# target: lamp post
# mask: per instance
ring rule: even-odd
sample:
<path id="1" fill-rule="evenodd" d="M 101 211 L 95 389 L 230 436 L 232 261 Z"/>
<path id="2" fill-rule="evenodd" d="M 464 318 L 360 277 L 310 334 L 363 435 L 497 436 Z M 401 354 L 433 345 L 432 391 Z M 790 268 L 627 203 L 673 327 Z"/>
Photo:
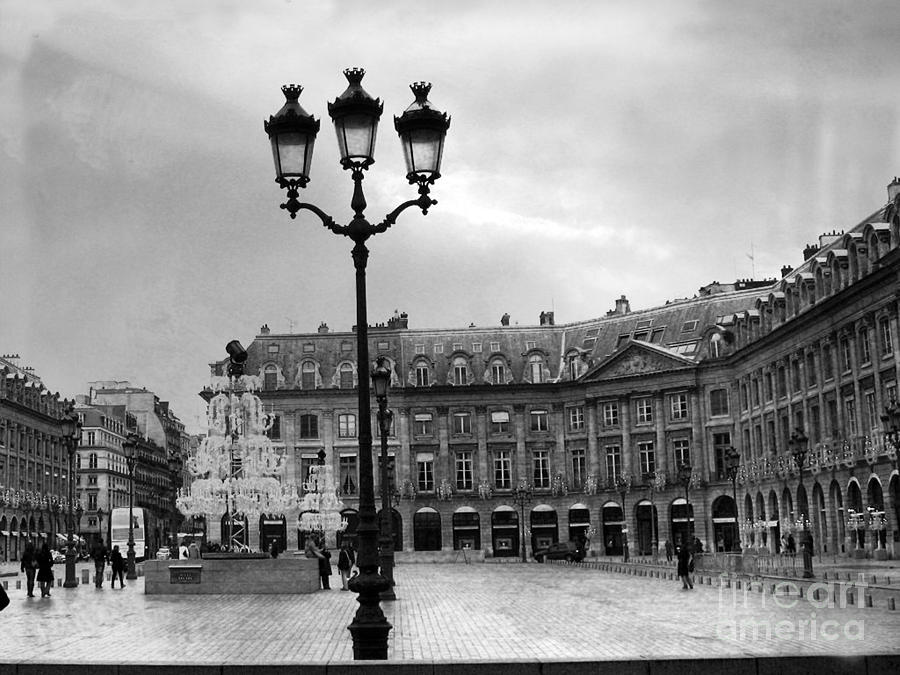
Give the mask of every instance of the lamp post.
<path id="1" fill-rule="evenodd" d="M 689 498 L 689 489 L 692 476 L 692 466 L 687 462 L 680 462 L 678 469 L 678 481 L 684 487 L 686 506 L 686 514 L 688 525 L 688 540 L 684 545 L 691 546 L 693 541 L 693 523 L 692 510 Z"/>
<path id="2" fill-rule="evenodd" d="M 531 502 L 533 494 L 533 486 L 524 479 L 514 488 L 511 496 L 520 509 L 520 528 L 521 558 L 523 563 L 527 562 L 524 521 L 525 523 L 525 505 Z"/>
<path id="3" fill-rule="evenodd" d="M 623 523 L 622 532 L 623 562 L 629 562 L 629 549 L 626 505 L 625 500 L 631 486 L 631 477 L 625 474 L 616 475 L 615 482 L 617 491 L 621 495 L 622 503 Z"/>
<path id="4" fill-rule="evenodd" d="M 387 359 L 380 355 L 376 360 L 376 365 L 371 374 L 374 392 L 378 405 L 377 420 L 380 433 L 381 453 L 380 457 L 381 509 L 381 528 L 379 541 L 381 574 L 388 583 L 388 588 L 380 593 L 380 600 L 395 600 L 393 573 L 394 563 L 394 548 L 391 498 L 392 488 L 389 474 L 388 451 L 388 437 L 393 419 L 393 412 L 387 408 L 387 393 L 390 383 L 390 370 L 387 366 Z"/>
<path id="5" fill-rule="evenodd" d="M 136 434 L 130 432 L 122 445 L 125 455 L 127 467 L 129 475 L 129 532 L 127 558 L 127 565 L 126 578 L 132 580 L 137 578 L 135 567 L 133 508 L 134 490 L 134 474 L 136 458 L 136 453 L 140 437 Z"/>
<path id="6" fill-rule="evenodd" d="M 411 207 L 419 207 L 424 215 L 437 202 L 429 197 L 429 187 L 439 178 L 444 139 L 450 122 L 449 117 L 433 108 L 427 97 L 431 85 L 421 82 L 410 85 L 416 99 L 394 122 L 403 146 L 409 183 L 418 185 L 419 198 L 401 203 L 377 225 L 370 224 L 363 215 L 367 205 L 362 188 L 363 173 L 373 164 L 376 133 L 383 106 L 380 100 L 373 98 L 360 86 L 365 70 L 353 68 L 343 71 L 350 86 L 327 107 L 337 134 L 342 168 L 351 171 L 354 187 L 350 205 L 355 214 L 348 225 L 338 225 L 329 215 L 313 204 L 298 202 L 299 188 L 305 188 L 310 179 L 310 169 L 314 144 L 321 123 L 303 109 L 297 101 L 303 87 L 295 85 L 282 86 L 287 103 L 263 125 L 271 142 L 276 171 L 276 181 L 282 189 L 287 189 L 287 201 L 280 206 L 294 218 L 301 209 L 311 210 L 331 232 L 350 238 L 354 243 L 352 255 L 356 272 L 357 356 L 359 364 L 369 364 L 366 289 L 367 239 L 390 228 L 402 212 Z M 349 628 L 353 639 L 354 659 L 387 659 L 387 636 L 391 628 L 380 607 L 379 596 L 390 584 L 378 571 L 377 536 L 373 471 L 371 451 L 372 443 L 369 380 L 361 376 L 358 387 L 360 431 L 359 436 L 359 471 L 360 475 L 358 576 L 350 582 L 350 589 L 358 593 L 359 607 Z"/>
<path id="7" fill-rule="evenodd" d="M 803 470 L 808 452 L 808 438 L 801 429 L 797 428 L 791 435 L 788 445 L 799 472 L 799 485 L 803 488 Z M 814 578 L 812 563 L 813 541 L 808 526 L 808 514 L 800 514 L 803 525 L 800 544 L 802 551 L 804 569 L 803 578 Z M 809 500 L 807 496 L 807 510 L 809 507 Z"/>
<path id="8" fill-rule="evenodd" d="M 74 460 L 77 447 L 80 441 L 81 431 L 81 424 L 73 408 L 69 407 L 60 422 L 63 441 L 66 447 L 68 455 L 68 495 L 67 518 L 67 548 L 65 556 L 66 571 L 64 584 L 64 588 L 75 588 L 78 584 L 75 569 L 76 557 L 73 538 L 73 508 L 74 498 L 73 494 L 74 482 Z"/>
<path id="9" fill-rule="evenodd" d="M 736 494 L 736 482 L 739 471 L 741 459 L 739 450 L 730 445 L 725 451 L 725 467 L 727 477 L 731 480 L 733 489 L 733 499 L 735 507 L 736 540 L 734 546 L 734 550 L 737 554 L 742 552 L 740 540 L 740 529 L 738 525 L 738 516 L 739 512 Z"/>

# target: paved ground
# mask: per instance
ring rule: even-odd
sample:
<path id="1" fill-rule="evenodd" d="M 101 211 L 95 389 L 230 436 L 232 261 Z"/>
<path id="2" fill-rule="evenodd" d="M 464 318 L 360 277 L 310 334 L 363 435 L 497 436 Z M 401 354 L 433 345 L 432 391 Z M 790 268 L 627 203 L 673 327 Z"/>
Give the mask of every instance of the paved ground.
<path id="1" fill-rule="evenodd" d="M 705 586 L 684 592 L 676 582 L 602 572 L 575 566 L 529 565 L 400 564 L 396 570 L 398 601 L 384 605 L 391 624 L 389 660 L 433 662 L 479 659 L 685 659 L 752 656 L 900 654 L 900 610 L 813 607 L 808 600 L 726 590 Z M 15 580 L 8 577 L 12 603 L 0 616 L 0 663 L 85 663 L 308 664 L 352 661 L 352 644 L 347 628 L 357 607 L 354 594 L 331 590 L 304 596 L 145 596 L 141 578 L 122 590 L 54 587 L 51 598 L 25 598 L 25 590 L 15 590 Z"/>

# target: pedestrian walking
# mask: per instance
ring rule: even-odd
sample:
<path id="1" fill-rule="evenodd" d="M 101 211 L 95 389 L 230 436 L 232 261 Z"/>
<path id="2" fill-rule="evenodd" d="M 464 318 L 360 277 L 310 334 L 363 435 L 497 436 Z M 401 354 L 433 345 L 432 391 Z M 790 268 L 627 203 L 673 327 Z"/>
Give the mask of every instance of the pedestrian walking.
<path id="1" fill-rule="evenodd" d="M 194 540 L 188 547 L 188 552 L 187 557 L 190 559 L 201 559 L 201 552 L 199 547 Z"/>
<path id="2" fill-rule="evenodd" d="M 793 534 L 789 534 L 787 538 L 787 551 L 788 555 L 792 556 L 796 556 L 796 542 L 793 536 Z"/>
<path id="3" fill-rule="evenodd" d="M 48 545 L 45 541 L 36 557 L 38 565 L 37 572 L 37 579 L 41 592 L 41 598 L 51 596 L 50 590 L 54 577 L 52 569 L 53 564 L 53 559 Z"/>
<path id="4" fill-rule="evenodd" d="M 189 552 L 188 547 L 185 542 L 185 540 L 182 540 L 181 544 L 178 549 L 178 555 L 179 559 L 187 559 L 189 556 Z"/>
<path id="5" fill-rule="evenodd" d="M 673 546 L 670 540 L 667 539 L 665 542 L 665 549 L 666 557 L 668 562 L 672 562 L 673 558 Z"/>
<path id="6" fill-rule="evenodd" d="M 102 588 L 105 566 L 108 560 L 109 554 L 102 537 L 100 537 L 92 549 L 91 556 L 94 560 L 95 572 L 95 588 Z"/>
<path id="7" fill-rule="evenodd" d="M 111 583 L 111 588 L 114 588 L 116 579 L 118 578 L 121 588 L 125 588 L 124 580 L 125 562 L 117 544 L 115 545 L 112 552 L 109 557 L 112 572 Z"/>
<path id="8" fill-rule="evenodd" d="M 349 539 L 345 538 L 342 542 L 338 560 L 338 567 L 341 577 L 342 591 L 349 591 L 348 584 L 352 568 L 355 563 L 355 555 L 351 546 Z"/>
<path id="9" fill-rule="evenodd" d="M 278 542 L 277 540 L 273 540 L 270 547 L 270 554 L 273 559 L 277 559 L 280 552 Z"/>
<path id="10" fill-rule="evenodd" d="M 683 584 L 683 590 L 693 589 L 693 582 L 691 576 L 693 569 L 693 557 L 689 546 L 685 545 L 681 545 L 677 551 L 677 558 L 678 562 L 677 569 L 677 573 Z"/>
<path id="11" fill-rule="evenodd" d="M 330 589 L 329 577 L 331 573 L 330 552 L 321 549 L 313 536 L 309 536 L 306 541 L 304 553 L 306 558 L 315 558 L 318 562 L 320 581 L 322 589 Z"/>
<path id="12" fill-rule="evenodd" d="M 27 542 L 21 559 L 20 566 L 21 570 L 25 573 L 26 577 L 27 591 L 27 597 L 34 597 L 34 589 L 35 581 L 38 565 L 35 548 L 33 542 Z"/>

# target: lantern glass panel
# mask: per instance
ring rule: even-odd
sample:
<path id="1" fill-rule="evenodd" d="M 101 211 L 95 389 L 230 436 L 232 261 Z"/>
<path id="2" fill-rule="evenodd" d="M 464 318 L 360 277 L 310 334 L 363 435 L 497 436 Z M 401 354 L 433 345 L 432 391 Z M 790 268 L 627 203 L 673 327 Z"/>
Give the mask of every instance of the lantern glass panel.
<path id="1" fill-rule="evenodd" d="M 415 129 L 407 132 L 403 144 L 404 152 L 408 173 L 431 175 L 435 173 L 439 173 L 441 160 L 444 132 L 436 129 Z"/>
<path id="2" fill-rule="evenodd" d="M 278 178 L 290 179 L 303 177 L 308 179 L 309 167 L 311 160 L 314 142 L 314 138 L 305 133 L 282 133 L 272 137 L 272 145 L 276 171 Z"/>
<path id="3" fill-rule="evenodd" d="M 374 161 L 374 149 L 377 130 L 377 119 L 373 119 L 370 115 L 360 114 L 350 114 L 335 120 L 335 127 L 340 151 L 342 159 L 354 162 L 369 162 Z"/>

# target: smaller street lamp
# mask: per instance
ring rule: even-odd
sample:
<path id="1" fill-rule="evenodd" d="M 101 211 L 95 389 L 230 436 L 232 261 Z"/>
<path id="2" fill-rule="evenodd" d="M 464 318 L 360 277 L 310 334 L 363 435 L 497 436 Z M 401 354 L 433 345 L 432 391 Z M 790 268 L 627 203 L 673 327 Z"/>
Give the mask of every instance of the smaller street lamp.
<path id="1" fill-rule="evenodd" d="M 387 394 L 390 383 L 391 372 L 387 365 L 388 361 L 385 356 L 377 356 L 376 365 L 371 374 L 374 392 L 378 405 L 377 420 L 380 432 L 381 452 L 381 468 L 380 475 L 382 504 L 379 542 L 381 574 L 388 583 L 388 587 L 380 593 L 381 600 L 395 600 L 393 573 L 394 563 L 394 544 L 392 528 L 392 487 L 389 474 L 389 464 L 387 451 L 388 439 L 393 419 L 393 412 L 387 408 Z"/>
<path id="2" fill-rule="evenodd" d="M 74 501 L 73 490 L 75 480 L 74 475 L 74 460 L 81 433 L 81 424 L 73 408 L 69 407 L 60 422 L 62 437 L 68 453 L 68 500 L 67 523 L 67 548 L 65 558 L 66 572 L 64 584 L 64 588 L 75 588 L 78 584 L 75 571 L 75 561 L 76 557 L 73 536 L 73 505 Z"/>
<path id="3" fill-rule="evenodd" d="M 622 532 L 623 562 L 629 562 L 629 551 L 626 504 L 625 501 L 627 493 L 631 490 L 631 477 L 625 474 L 620 474 L 615 480 L 617 490 L 621 496 L 622 500 L 623 523 Z"/>
<path id="4" fill-rule="evenodd" d="M 511 496 L 520 509 L 520 525 L 521 547 L 521 558 L 523 563 L 527 562 L 524 521 L 525 523 L 525 505 L 531 502 L 533 494 L 533 486 L 524 479 L 514 488 Z"/>
<path id="5" fill-rule="evenodd" d="M 799 472 L 799 485 L 803 488 L 803 469 L 808 453 L 808 438 L 800 427 L 791 434 L 788 445 Z M 813 544 L 812 535 L 808 527 L 808 514 L 800 513 L 803 526 L 800 543 L 802 551 L 804 568 L 803 573 L 803 578 L 813 578 L 812 557 Z"/>
<path id="6" fill-rule="evenodd" d="M 727 477 L 731 480 L 733 489 L 733 498 L 735 509 L 735 526 L 736 538 L 733 551 L 741 554 L 740 531 L 738 524 L 738 515 L 739 513 L 736 492 L 736 482 L 740 467 L 741 459 L 740 452 L 731 445 L 725 451 L 725 466 Z"/>
<path id="7" fill-rule="evenodd" d="M 127 567 L 126 578 L 132 580 L 137 578 L 135 567 L 133 507 L 134 491 L 134 474 L 136 458 L 136 453 L 140 437 L 134 433 L 130 433 L 122 445 L 125 455 L 127 467 L 129 475 L 129 533 L 127 557 Z"/>
<path id="8" fill-rule="evenodd" d="M 681 462 L 678 467 L 678 481 L 684 487 L 686 506 L 686 515 L 688 523 L 688 541 L 684 544 L 691 547 L 693 540 L 693 517 L 691 505 L 689 499 L 689 489 L 692 477 L 693 470 L 691 464 L 687 462 Z"/>

